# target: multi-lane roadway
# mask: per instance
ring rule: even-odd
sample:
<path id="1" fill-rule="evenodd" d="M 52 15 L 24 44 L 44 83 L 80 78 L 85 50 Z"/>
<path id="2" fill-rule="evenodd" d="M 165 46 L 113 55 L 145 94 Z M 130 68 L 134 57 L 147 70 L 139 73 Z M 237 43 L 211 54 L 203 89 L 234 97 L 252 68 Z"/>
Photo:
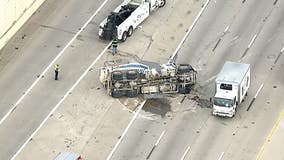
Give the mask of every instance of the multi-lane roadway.
<path id="1" fill-rule="evenodd" d="M 98 27 L 94 27 L 109 13 L 111 9 L 118 5 L 122 1 L 116 1 L 105 3 L 103 11 L 100 6 L 106 1 L 84 1 L 84 4 L 80 1 L 55 1 L 51 0 L 45 2 L 31 18 L 1 52 L 2 61 L 0 81 L 0 113 L 1 117 L 0 130 L 0 159 L 9 159 L 19 150 L 22 145 L 37 128 L 54 107 L 56 106 L 66 93 L 70 89 L 85 70 L 108 44 L 100 41 L 97 37 Z M 54 81 L 53 64 L 60 64 L 59 81 Z M 91 16 L 95 16 L 89 23 L 88 20 Z M 84 31 L 81 29 L 85 25 Z M 79 31 L 80 35 L 76 36 Z"/>
<path id="2" fill-rule="evenodd" d="M 283 59 L 281 51 L 283 47 L 283 19 L 284 3 L 279 1 L 269 1 L 265 0 L 233 1 L 212 0 L 184 44 L 178 54 L 178 62 L 183 63 L 189 62 L 199 70 L 199 83 L 196 90 L 208 98 L 214 94 L 214 78 L 226 60 L 241 62 L 251 64 L 252 72 L 251 86 L 248 97 L 238 110 L 237 117 L 230 119 L 210 116 L 211 109 L 207 108 L 206 104 L 199 105 L 186 99 L 181 105 L 178 100 L 171 102 L 172 107 L 178 106 L 178 111 L 173 113 L 168 116 L 157 119 L 154 122 L 138 119 L 132 130 L 129 131 L 128 137 L 114 156 L 114 159 L 190 159 L 197 160 L 214 159 L 218 160 L 229 159 L 242 160 L 261 158 L 260 151 L 265 140 L 283 107 L 283 100 L 281 99 L 283 84 Z M 256 95 L 256 100 L 248 110 L 251 101 Z M 271 159 L 276 153 L 267 153 L 271 155 Z M 156 141 L 160 143 L 155 147 Z M 153 134 L 157 132 L 161 134 Z"/>
<path id="3" fill-rule="evenodd" d="M 141 112 L 141 117 L 136 119 L 122 141 L 113 154 L 112 159 L 131 160 L 139 159 L 168 160 L 176 159 L 209 160 L 244 160 L 261 158 L 261 148 L 283 107 L 284 102 L 281 98 L 284 89 L 283 68 L 284 60 L 282 55 L 284 44 L 284 1 L 266 0 L 211 0 L 206 7 L 178 52 L 177 63 L 191 63 L 198 71 L 198 83 L 193 93 L 199 96 L 201 100 L 194 99 L 192 95 L 171 97 L 161 100 L 155 100 L 147 101 Z M 9 159 L 20 153 L 31 135 L 44 124 L 49 115 L 59 107 L 78 106 L 82 107 L 93 106 L 105 106 L 101 119 L 99 113 L 94 119 L 97 126 L 90 127 L 105 126 L 99 124 L 124 116 L 117 125 L 124 129 L 131 118 L 131 114 L 122 112 L 111 112 L 111 106 L 117 106 L 121 101 L 112 99 L 104 94 L 102 90 L 95 91 L 94 96 L 101 96 L 101 99 L 84 101 L 90 91 L 82 86 L 79 91 L 74 91 L 78 99 L 62 105 L 66 97 L 73 94 L 73 90 L 81 81 L 95 88 L 99 88 L 99 82 L 93 82 L 92 78 L 84 80 L 90 64 L 94 64 L 91 75 L 97 78 L 93 81 L 98 81 L 97 70 L 109 56 L 100 59 L 102 55 L 108 54 L 104 49 L 108 46 L 108 42 L 100 41 L 97 36 L 98 25 L 121 1 L 107 1 L 102 0 L 92 1 L 63 1 L 47 0 L 1 52 L 0 81 L 0 159 Z M 173 52 L 202 7 L 206 1 L 195 1 L 185 2 L 181 0 L 169 1 L 163 10 L 155 12 L 130 39 L 119 47 L 122 54 L 129 53 L 146 60 L 154 60 L 165 64 Z M 226 60 L 251 63 L 251 87 L 245 101 L 238 109 L 237 115 L 233 118 L 222 118 L 212 116 L 208 101 L 214 91 L 214 78 Z M 105 159 L 111 151 L 111 147 L 97 147 L 95 151 L 84 151 L 85 145 L 89 144 L 89 138 L 85 144 L 79 145 L 77 152 L 82 151 L 89 154 L 98 155 L 104 153 L 98 159 Z M 117 133 L 107 130 L 99 141 L 114 147 L 116 141 L 105 142 L 111 134 L 118 137 L 122 132 Z M 53 64 L 60 64 L 59 81 L 53 81 Z M 46 154 L 56 149 L 46 147 L 54 145 L 37 143 L 41 151 Z M 99 136 L 95 129 L 87 133 L 82 131 L 85 136 Z M 59 132 L 51 127 L 44 130 L 46 136 L 50 132 Z M 252 106 L 247 109 L 254 96 L 256 98 Z M 42 157 L 40 151 L 32 154 Z M 68 113 L 76 118 L 77 113 Z M 84 116 L 84 112 L 79 116 Z"/>

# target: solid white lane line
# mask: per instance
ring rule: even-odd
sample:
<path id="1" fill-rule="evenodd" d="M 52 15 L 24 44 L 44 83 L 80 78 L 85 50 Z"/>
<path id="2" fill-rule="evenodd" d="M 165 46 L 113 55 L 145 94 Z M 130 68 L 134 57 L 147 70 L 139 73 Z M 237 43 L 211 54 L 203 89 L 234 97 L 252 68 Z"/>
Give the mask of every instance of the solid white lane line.
<path id="1" fill-rule="evenodd" d="M 257 36 L 257 34 L 255 34 L 253 38 L 250 42 L 247 48 L 250 48 L 254 42 Z"/>
<path id="2" fill-rule="evenodd" d="M 254 96 L 247 109 L 248 112 L 249 110 L 256 99 L 256 98 L 263 87 L 264 83 L 263 85 L 262 83 L 258 90 L 255 96 Z"/>
<path id="3" fill-rule="evenodd" d="M 119 140 L 118 140 L 116 144 L 108 156 L 106 160 L 110 160 L 116 150 L 126 135 L 129 129 L 132 125 L 135 120 L 138 116 L 144 105 L 146 101 L 145 99 L 140 105 L 136 111 L 134 116 L 133 117 L 124 131 L 122 135 Z"/>
<path id="4" fill-rule="evenodd" d="M 157 146 L 164 135 L 165 133 L 165 129 L 161 134 L 156 142 L 152 148 L 150 152 L 146 158 L 146 160 L 148 160 Z"/>
<path id="5" fill-rule="evenodd" d="M 225 33 L 229 30 L 230 26 L 229 24 L 225 29 L 224 32 Z"/>
<path id="6" fill-rule="evenodd" d="M 146 115 L 141 115 L 143 114 L 137 116 L 139 117 L 136 118 L 142 118 L 152 121 L 157 120 L 151 117 L 155 114 L 151 115 L 152 114 Z M 124 104 L 119 101 L 117 102 L 121 104 L 122 107 L 123 105 L 123 110 L 125 110 L 130 113 L 133 114 L 135 114 L 135 110 L 133 111 L 125 106 Z"/>
<path id="7" fill-rule="evenodd" d="M 25 147 L 28 143 L 30 141 L 46 122 L 62 103 L 73 90 L 79 83 L 87 74 L 91 69 L 97 62 L 101 57 L 107 50 L 111 43 L 109 43 L 100 54 L 92 63 L 84 72 L 75 83 L 66 93 L 62 98 L 51 111 L 45 118 L 38 127 L 30 136 L 20 148 L 13 156 L 11 159 L 12 160 L 14 160 Z"/>
<path id="8" fill-rule="evenodd" d="M 18 105 L 25 97 L 34 87 L 38 82 L 44 75 L 48 70 L 48 69 L 52 67 L 52 66 L 61 56 L 65 51 L 79 35 L 87 26 L 90 22 L 98 13 L 106 3 L 109 0 L 105 0 L 101 5 L 95 12 L 88 20 L 80 29 L 75 35 L 67 44 L 58 54 L 52 61 L 37 78 L 29 88 L 24 93 L 13 106 L 4 116 L 0 121 L 0 125 L 4 122 L 11 113 L 15 110 Z"/>
<path id="9" fill-rule="evenodd" d="M 283 46 L 280 52 L 283 53 L 284 51 L 284 46 Z"/>
<path id="10" fill-rule="evenodd" d="M 165 133 L 165 129 L 161 134 L 158 140 L 156 141 L 155 146 L 157 146 L 164 135 Z"/>
<path id="11" fill-rule="evenodd" d="M 263 87 L 264 83 L 263 85 L 262 83 L 258 90 L 255 96 L 253 97 L 256 98 Z"/>
<path id="12" fill-rule="evenodd" d="M 280 51 L 280 52 L 276 58 L 274 62 L 274 64 L 276 64 L 283 53 L 284 51 L 284 46 L 283 46 Z"/>
<path id="13" fill-rule="evenodd" d="M 212 50 L 214 53 L 216 49 L 219 44 L 224 36 L 225 36 L 226 33 L 229 29 L 230 25 L 226 26 L 226 27 L 222 34 L 213 48 Z"/>
<path id="14" fill-rule="evenodd" d="M 224 154 L 224 152 L 222 152 L 218 159 L 219 160 L 221 160 Z"/>
<path id="15" fill-rule="evenodd" d="M 182 160 L 184 160 L 190 149 L 190 146 L 188 146 L 181 159 Z"/>
<path id="16" fill-rule="evenodd" d="M 204 11 L 207 7 L 209 3 L 212 0 L 207 0 L 205 4 L 203 6 L 203 8 L 202 8 L 197 16 L 190 27 L 187 31 L 183 38 L 176 49 L 168 62 L 169 63 L 173 61 L 176 55 L 186 39 L 193 29 L 199 19 Z"/>

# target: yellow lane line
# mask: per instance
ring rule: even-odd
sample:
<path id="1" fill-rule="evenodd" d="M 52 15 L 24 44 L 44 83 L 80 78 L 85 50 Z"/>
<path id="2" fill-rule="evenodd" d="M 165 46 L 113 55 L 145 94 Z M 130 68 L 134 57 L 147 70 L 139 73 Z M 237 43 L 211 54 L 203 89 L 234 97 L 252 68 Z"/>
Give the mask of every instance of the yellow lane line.
<path id="1" fill-rule="evenodd" d="M 260 160 L 260 159 L 267 144 L 271 139 L 277 128 L 281 120 L 284 115 L 284 108 L 279 114 L 277 119 L 274 125 L 273 126 L 273 127 L 270 132 L 268 136 L 267 136 L 265 141 L 261 147 L 256 157 L 256 160 Z"/>

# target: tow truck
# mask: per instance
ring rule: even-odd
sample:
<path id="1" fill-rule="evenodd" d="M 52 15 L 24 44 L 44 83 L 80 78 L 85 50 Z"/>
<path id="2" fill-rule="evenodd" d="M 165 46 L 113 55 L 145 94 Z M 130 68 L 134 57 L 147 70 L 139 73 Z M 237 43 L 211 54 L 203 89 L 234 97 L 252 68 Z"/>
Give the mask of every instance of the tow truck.
<path id="1" fill-rule="evenodd" d="M 145 98 L 149 99 L 154 98 L 161 98 L 167 94 L 189 94 L 196 81 L 196 76 L 197 72 L 191 65 L 187 64 L 182 64 L 176 65 L 175 63 L 159 64 L 152 62 L 144 62 L 138 63 L 129 63 L 123 64 L 105 63 L 105 66 L 100 69 L 100 81 L 103 85 L 109 95 L 115 98 L 118 98 L 124 96 L 131 97 L 135 97 L 140 94 L 143 94 Z"/>
<path id="2" fill-rule="evenodd" d="M 123 42 L 129 37 L 133 34 L 133 32 L 137 27 L 140 23 L 141 23 L 148 17 L 151 12 L 157 9 L 162 7 L 166 4 L 166 0 L 124 0 L 114 11 L 110 13 L 110 15 L 101 22 L 99 26 L 99 36 L 101 39 L 108 40 L 116 39 Z"/>

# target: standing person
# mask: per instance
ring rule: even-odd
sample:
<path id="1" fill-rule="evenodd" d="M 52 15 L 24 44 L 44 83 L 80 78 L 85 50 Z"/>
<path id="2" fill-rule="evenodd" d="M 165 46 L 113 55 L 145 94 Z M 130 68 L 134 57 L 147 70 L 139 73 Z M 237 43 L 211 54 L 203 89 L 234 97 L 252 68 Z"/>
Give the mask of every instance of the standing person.
<path id="1" fill-rule="evenodd" d="M 58 80 L 59 66 L 59 64 L 57 64 L 54 66 L 55 76 L 55 80 Z"/>
<path id="2" fill-rule="evenodd" d="M 115 37 L 112 41 L 112 46 L 113 52 L 112 52 L 114 56 L 117 52 L 118 42 L 116 38 Z"/>

